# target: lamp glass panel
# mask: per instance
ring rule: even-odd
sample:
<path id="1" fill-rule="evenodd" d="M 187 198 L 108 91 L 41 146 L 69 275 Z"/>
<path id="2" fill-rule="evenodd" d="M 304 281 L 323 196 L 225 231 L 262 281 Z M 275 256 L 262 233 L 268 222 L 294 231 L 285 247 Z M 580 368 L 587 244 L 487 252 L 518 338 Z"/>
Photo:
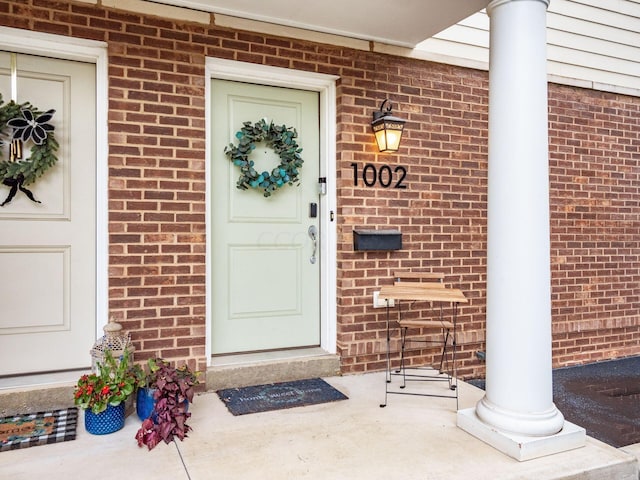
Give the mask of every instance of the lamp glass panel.
<path id="1" fill-rule="evenodd" d="M 376 140 L 378 147 L 379 151 L 384 152 L 387 148 L 386 137 L 386 133 L 384 129 L 382 129 L 375 132 Z"/>
<path id="2" fill-rule="evenodd" d="M 391 151 L 398 151 L 399 147 L 402 131 L 392 130 L 386 130 L 386 150 Z"/>

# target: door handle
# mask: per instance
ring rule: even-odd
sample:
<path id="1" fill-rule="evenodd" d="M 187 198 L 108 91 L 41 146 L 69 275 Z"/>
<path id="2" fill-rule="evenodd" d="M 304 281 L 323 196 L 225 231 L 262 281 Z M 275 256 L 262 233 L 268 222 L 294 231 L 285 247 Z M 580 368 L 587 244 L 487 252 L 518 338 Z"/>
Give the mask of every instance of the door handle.
<path id="1" fill-rule="evenodd" d="M 315 265 L 316 261 L 316 256 L 318 240 L 317 235 L 317 229 L 315 225 L 311 225 L 308 229 L 308 234 L 311 239 L 313 243 L 313 249 L 312 254 L 310 258 L 310 263 Z"/>

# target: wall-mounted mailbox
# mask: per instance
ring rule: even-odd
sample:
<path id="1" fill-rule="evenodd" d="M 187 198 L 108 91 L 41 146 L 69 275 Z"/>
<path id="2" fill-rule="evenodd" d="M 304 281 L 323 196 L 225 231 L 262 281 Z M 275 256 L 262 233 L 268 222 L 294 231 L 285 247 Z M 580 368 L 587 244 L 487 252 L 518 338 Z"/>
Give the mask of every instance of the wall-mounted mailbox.
<path id="1" fill-rule="evenodd" d="M 353 236 L 354 250 L 358 251 L 377 250 L 400 250 L 402 247 L 402 233 L 398 230 L 353 230 Z"/>

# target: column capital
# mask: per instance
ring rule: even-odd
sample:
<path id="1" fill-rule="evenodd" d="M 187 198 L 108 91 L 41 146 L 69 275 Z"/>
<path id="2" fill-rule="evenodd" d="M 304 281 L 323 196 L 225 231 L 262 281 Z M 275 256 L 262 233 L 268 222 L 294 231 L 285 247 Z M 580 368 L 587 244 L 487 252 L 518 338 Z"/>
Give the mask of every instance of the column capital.
<path id="1" fill-rule="evenodd" d="M 550 0 L 493 0 L 487 5 L 486 10 L 488 15 L 491 16 L 492 11 L 498 7 L 504 4 L 508 3 L 512 3 L 522 1 L 526 1 L 539 2 L 544 4 L 546 10 L 550 4 Z"/>

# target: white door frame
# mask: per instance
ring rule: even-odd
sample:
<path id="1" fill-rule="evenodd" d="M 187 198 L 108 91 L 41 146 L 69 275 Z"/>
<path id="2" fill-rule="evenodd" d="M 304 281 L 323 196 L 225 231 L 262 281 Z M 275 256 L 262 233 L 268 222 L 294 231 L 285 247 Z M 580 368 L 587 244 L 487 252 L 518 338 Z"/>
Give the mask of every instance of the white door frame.
<path id="1" fill-rule="evenodd" d="M 335 76 L 214 58 L 207 58 L 205 74 L 206 138 L 206 223 L 211 226 L 212 216 L 210 205 L 211 179 L 210 171 L 211 145 L 210 133 L 211 117 L 210 105 L 211 97 L 211 79 L 218 79 L 239 81 L 319 92 L 320 102 L 320 176 L 327 179 L 326 195 L 320 195 L 320 210 L 323 214 L 320 222 L 321 294 L 320 302 L 321 314 L 321 349 L 330 354 L 336 354 L 337 330 L 336 275 L 337 269 L 337 231 L 335 218 L 336 206 L 336 128 L 335 124 L 336 112 L 336 101 L 335 82 L 339 77 Z M 211 343 L 212 327 L 209 315 L 212 298 L 207 287 L 206 309 L 206 347 L 207 365 L 211 366 Z M 212 273 L 211 250 L 211 240 L 207 235 L 206 250 L 207 286 L 211 284 Z"/>
<path id="2" fill-rule="evenodd" d="M 96 65 L 96 181 L 96 310 L 96 339 L 102 336 L 102 327 L 108 322 L 108 130 L 107 123 L 108 101 L 108 67 L 107 46 L 105 42 L 93 41 L 0 26 L 0 48 L 9 51 L 27 54 L 92 63 Z M 87 345 L 88 351 L 92 345 Z"/>

